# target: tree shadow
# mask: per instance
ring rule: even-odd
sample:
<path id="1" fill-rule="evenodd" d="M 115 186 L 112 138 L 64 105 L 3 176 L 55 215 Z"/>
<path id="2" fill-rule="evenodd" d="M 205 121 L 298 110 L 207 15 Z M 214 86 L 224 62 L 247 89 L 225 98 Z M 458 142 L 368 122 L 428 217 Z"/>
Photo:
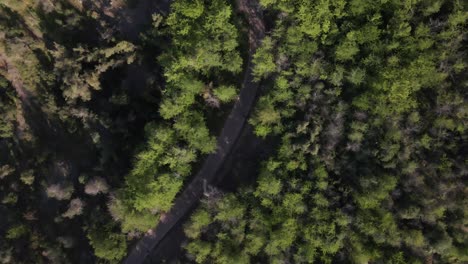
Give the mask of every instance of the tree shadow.
<path id="1" fill-rule="evenodd" d="M 98 21 L 89 16 L 72 5 L 68 1 L 60 0 L 58 4 L 62 7 L 60 9 L 56 8 L 52 10 L 46 10 L 43 8 L 37 8 L 36 12 L 40 20 L 39 24 L 42 32 L 44 33 L 44 41 L 49 49 L 53 49 L 53 43 L 57 43 L 68 48 L 76 47 L 80 44 L 91 45 L 97 45 L 99 42 Z"/>

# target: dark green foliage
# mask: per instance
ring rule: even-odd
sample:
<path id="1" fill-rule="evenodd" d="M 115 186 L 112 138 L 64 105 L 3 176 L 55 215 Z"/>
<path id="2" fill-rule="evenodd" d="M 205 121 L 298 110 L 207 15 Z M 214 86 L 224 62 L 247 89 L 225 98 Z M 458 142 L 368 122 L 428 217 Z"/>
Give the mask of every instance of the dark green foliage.
<path id="1" fill-rule="evenodd" d="M 166 86 L 162 93 L 160 112 L 162 118 L 170 121 L 158 125 L 151 123 L 146 126 L 147 147 L 137 154 L 134 168 L 126 178 L 126 186 L 110 204 L 110 209 L 115 219 L 121 221 L 123 232 L 145 231 L 157 224 L 158 216 L 171 208 L 173 201 L 183 185 L 185 178 L 192 174 L 192 163 L 196 161 L 199 155 L 214 152 L 216 145 L 216 141 L 205 124 L 204 112 L 205 104 L 210 105 L 208 98 L 215 96 L 214 101 L 228 102 L 236 96 L 236 90 L 226 76 L 240 73 L 241 59 L 237 50 L 237 30 L 230 21 L 232 10 L 223 0 L 209 1 L 190 1 L 180 0 L 173 3 L 170 15 L 161 23 L 156 16 L 154 23 L 155 28 L 161 27 L 161 31 L 156 31 L 154 38 L 165 36 L 171 39 L 171 45 L 159 58 L 163 67 L 166 80 Z M 198 102 L 203 98 L 206 102 L 202 105 Z M 137 217 L 144 221 L 136 221 Z M 213 89 L 213 84 L 219 87 Z"/>
<path id="2" fill-rule="evenodd" d="M 88 232 L 87 236 L 90 241 L 91 246 L 92 246 L 97 257 L 108 261 L 111 263 L 118 263 L 126 254 L 127 247 L 126 243 L 126 239 L 125 235 L 118 233 L 113 233 L 109 227 L 104 227 L 92 227 Z"/>
<path id="3" fill-rule="evenodd" d="M 192 166 L 201 156 L 215 151 L 216 140 L 206 124 L 206 113 L 215 113 L 222 103 L 230 103 L 237 95 L 237 78 L 241 71 L 242 62 L 238 48 L 238 31 L 233 22 L 233 12 L 230 3 L 223 1 L 174 1 L 167 17 L 155 14 L 153 26 L 141 41 L 126 32 L 134 30 L 142 31 L 151 21 L 144 25 L 146 10 L 138 9 L 139 3 L 132 3 L 135 10 L 121 1 L 91 1 L 55 0 L 38 2 L 33 0 L 19 1 L 4 0 L 0 5 L 0 173 L 0 210 L 6 210 L 8 217 L 0 226 L 0 235 L 11 240 L 0 239 L 1 249 L 14 263 L 64 263 L 66 258 L 76 258 L 76 254 L 91 254 L 89 245 L 72 241 L 85 241 L 82 228 L 89 223 L 96 223 L 86 232 L 97 257 L 109 261 L 118 262 L 126 253 L 126 242 L 155 227 L 161 214 L 168 211 L 187 178 L 193 174 Z M 57 251 L 49 254 L 39 254 L 57 246 Z M 28 226 L 28 232 L 20 232 L 23 226 Z M 67 248 L 67 257 L 62 252 L 62 248 Z M 42 244 L 32 240 L 48 241 Z"/>
<path id="4" fill-rule="evenodd" d="M 261 2 L 275 21 L 275 26 L 254 57 L 256 78 L 271 83 L 260 99 L 251 121 L 258 136 L 275 135 L 283 139 L 275 155 L 263 164 L 255 187 L 219 198 L 207 198 L 185 227 L 189 242 L 186 248 L 195 261 L 201 263 L 226 263 L 240 261 L 246 263 L 465 263 L 468 259 L 467 253 L 465 180 L 466 102 L 467 77 L 460 69 L 466 70 L 466 45 L 467 5 L 457 1 L 372 1 L 360 0 L 340 1 L 262 0 Z M 241 207 L 243 212 L 227 218 L 216 217 L 234 212 Z"/>
<path id="5" fill-rule="evenodd" d="M 467 103 L 467 34 L 468 14 L 466 1 L 450 0 L 258 0 L 268 29 L 250 63 L 243 63 L 241 54 L 248 55 L 247 25 L 245 18 L 234 10 L 243 3 L 224 0 L 174 0 L 167 15 L 154 13 L 152 23 L 145 6 L 163 7 L 165 1 L 0 0 L 0 263 L 69 263 L 95 260 L 99 263 L 119 263 L 127 253 L 127 245 L 164 220 L 174 201 L 193 176 L 206 156 L 216 150 L 216 135 L 230 106 L 237 98 L 245 66 L 251 65 L 255 83 L 261 83 L 261 93 L 249 121 L 258 137 L 277 138 L 276 150 L 259 165 L 256 182 L 231 193 L 209 192 L 185 225 L 187 262 L 214 263 L 467 263 L 468 259 L 466 181 Z M 227 161 L 221 171 L 237 170 Z M 249 0 L 246 9 L 255 8 L 257 1 Z"/>

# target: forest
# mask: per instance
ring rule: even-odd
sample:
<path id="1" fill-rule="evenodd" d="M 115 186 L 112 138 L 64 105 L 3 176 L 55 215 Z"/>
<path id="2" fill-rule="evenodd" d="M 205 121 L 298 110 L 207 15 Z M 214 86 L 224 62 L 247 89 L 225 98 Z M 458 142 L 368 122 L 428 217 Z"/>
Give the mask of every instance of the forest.
<path id="1" fill-rule="evenodd" d="M 4 0 L 0 0 L 0 263 L 137 263 L 127 256 L 137 254 L 148 263 L 265 263 L 446 264 L 468 263 L 468 2 L 459 0 Z M 149 256 L 177 236 L 176 228 L 183 230 L 164 258 Z M 137 246 L 154 237 L 163 241 L 141 253 Z M 266 153 L 253 161 L 241 152 L 257 148 Z"/>

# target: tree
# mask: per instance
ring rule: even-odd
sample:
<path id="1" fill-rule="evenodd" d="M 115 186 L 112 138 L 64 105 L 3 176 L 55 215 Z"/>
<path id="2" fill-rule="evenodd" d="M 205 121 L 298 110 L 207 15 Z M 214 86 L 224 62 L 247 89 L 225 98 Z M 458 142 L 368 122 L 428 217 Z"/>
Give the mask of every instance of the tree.
<path id="1" fill-rule="evenodd" d="M 124 256 L 125 258 L 127 248 L 125 235 L 111 232 L 108 227 L 99 228 L 97 227 L 92 227 L 88 232 L 88 238 L 90 241 L 91 246 L 93 246 L 96 256 L 112 263 L 116 263 L 120 261 Z"/>
<path id="2" fill-rule="evenodd" d="M 276 71 L 276 66 L 274 61 L 273 48 L 274 48 L 272 39 L 266 36 L 262 41 L 262 45 L 258 48 L 253 56 L 252 62 L 254 63 L 253 74 L 257 81 L 261 79 L 267 78 L 268 76 Z"/>

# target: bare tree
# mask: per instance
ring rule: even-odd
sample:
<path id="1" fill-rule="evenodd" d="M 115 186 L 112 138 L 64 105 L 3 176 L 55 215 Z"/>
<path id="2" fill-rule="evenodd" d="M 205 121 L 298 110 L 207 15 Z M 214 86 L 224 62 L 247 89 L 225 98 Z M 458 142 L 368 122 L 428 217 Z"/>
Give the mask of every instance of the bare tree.
<path id="1" fill-rule="evenodd" d="M 81 199 L 77 198 L 71 200 L 68 210 L 64 213 L 63 212 L 62 216 L 68 218 L 72 218 L 76 216 L 77 215 L 81 215 L 83 210 L 84 204 L 84 203 Z"/>
<path id="2" fill-rule="evenodd" d="M 47 187 L 46 192 L 48 197 L 50 198 L 54 198 L 58 200 L 69 200 L 73 192 L 73 187 L 71 186 L 65 186 L 61 184 L 54 184 Z"/>
<path id="3" fill-rule="evenodd" d="M 101 177 L 96 177 L 91 180 L 85 185 L 85 192 L 86 194 L 94 196 L 100 193 L 106 193 L 109 191 L 109 187 L 106 181 L 106 180 Z"/>

